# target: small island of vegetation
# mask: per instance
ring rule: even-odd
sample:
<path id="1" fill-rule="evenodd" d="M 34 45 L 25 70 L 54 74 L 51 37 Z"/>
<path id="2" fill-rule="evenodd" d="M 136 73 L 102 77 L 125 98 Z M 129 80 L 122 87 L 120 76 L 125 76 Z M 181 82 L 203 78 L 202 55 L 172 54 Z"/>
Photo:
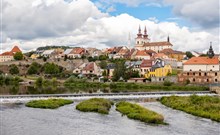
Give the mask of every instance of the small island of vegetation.
<path id="1" fill-rule="evenodd" d="M 164 124 L 164 117 L 161 115 L 153 111 L 147 109 L 136 104 L 131 103 L 123 101 L 116 104 L 116 110 L 122 113 L 122 114 L 127 116 L 128 118 L 143 121 L 141 122 L 156 124 Z"/>
<path id="2" fill-rule="evenodd" d="M 112 104 L 112 102 L 106 99 L 100 98 L 94 98 L 87 100 L 83 101 L 76 106 L 76 109 L 84 112 L 97 112 L 103 114 L 108 114 Z"/>
<path id="3" fill-rule="evenodd" d="M 27 103 L 26 104 L 27 107 L 39 108 L 46 109 L 55 109 L 65 105 L 73 103 L 73 102 L 72 100 L 62 99 L 48 99 L 46 100 L 34 100 Z"/>
<path id="4" fill-rule="evenodd" d="M 161 103 L 169 107 L 189 113 L 193 115 L 211 119 L 212 120 L 219 122 L 220 122 L 220 99 L 219 97 L 207 96 L 199 96 L 193 95 L 189 97 L 180 97 L 176 96 L 166 97 L 161 98 Z"/>

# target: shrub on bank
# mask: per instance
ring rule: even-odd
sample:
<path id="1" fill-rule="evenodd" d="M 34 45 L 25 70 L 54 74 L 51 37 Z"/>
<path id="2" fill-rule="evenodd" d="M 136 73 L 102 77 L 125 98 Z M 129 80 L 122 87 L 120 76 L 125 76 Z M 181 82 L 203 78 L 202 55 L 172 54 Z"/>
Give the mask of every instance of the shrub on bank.
<path id="1" fill-rule="evenodd" d="M 180 97 L 176 96 L 166 97 L 161 98 L 160 102 L 165 105 L 174 109 L 180 110 L 191 114 L 193 115 L 211 119 L 215 121 L 216 121 L 220 122 L 220 99 L 219 97 L 205 96 L 200 96 L 192 95 L 194 96 L 186 97 Z"/>
<path id="2" fill-rule="evenodd" d="M 26 104 L 27 107 L 39 108 L 46 109 L 55 109 L 65 105 L 73 103 L 73 102 L 72 100 L 60 99 L 48 99 L 46 100 L 34 100 L 27 103 Z"/>
<path id="3" fill-rule="evenodd" d="M 132 119 L 139 120 L 146 123 L 160 124 L 164 124 L 164 120 L 163 116 L 153 111 L 147 109 L 136 104 L 134 104 L 127 102 L 123 101 L 116 104 L 116 110 L 120 112 L 124 115 L 125 115 L 129 118 Z"/>
<path id="4" fill-rule="evenodd" d="M 76 109 L 84 112 L 97 112 L 103 114 L 108 114 L 112 104 L 112 102 L 106 99 L 100 98 L 94 98 L 87 100 L 83 101 L 76 106 Z"/>

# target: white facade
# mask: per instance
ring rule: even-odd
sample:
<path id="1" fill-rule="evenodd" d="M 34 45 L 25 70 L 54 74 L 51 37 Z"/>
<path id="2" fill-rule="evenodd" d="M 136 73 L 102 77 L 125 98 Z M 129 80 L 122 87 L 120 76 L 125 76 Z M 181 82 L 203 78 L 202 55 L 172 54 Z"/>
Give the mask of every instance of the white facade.
<path id="1" fill-rule="evenodd" d="M 13 56 L 7 55 L 3 56 L 5 55 L 1 56 L 0 57 L 0 62 L 3 62 L 10 61 L 14 60 Z"/>
<path id="2" fill-rule="evenodd" d="M 220 67 L 219 64 L 214 64 L 216 65 L 183 65 L 183 71 L 202 71 L 206 72 L 211 71 L 220 71 Z"/>
<path id="3" fill-rule="evenodd" d="M 144 56 L 140 55 L 136 55 L 135 58 L 135 59 L 142 60 L 142 59 L 149 60 L 150 58 L 150 56 L 148 55 L 146 56 L 142 55 Z"/>

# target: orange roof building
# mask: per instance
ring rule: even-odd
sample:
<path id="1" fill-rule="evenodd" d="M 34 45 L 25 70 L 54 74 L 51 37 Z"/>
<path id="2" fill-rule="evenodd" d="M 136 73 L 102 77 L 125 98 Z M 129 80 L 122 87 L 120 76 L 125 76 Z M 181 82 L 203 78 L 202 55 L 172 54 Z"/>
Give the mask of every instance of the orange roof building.
<path id="1" fill-rule="evenodd" d="M 0 53 L 0 62 L 3 62 L 10 61 L 14 60 L 13 55 L 14 57 L 14 54 L 18 52 L 22 52 L 18 46 L 14 46 L 11 51 L 2 53 L 1 55 Z"/>
<path id="2" fill-rule="evenodd" d="M 213 71 L 220 71 L 219 61 L 218 57 L 208 58 L 210 57 L 193 57 L 184 63 L 183 64 L 183 71 L 206 71 L 204 72 Z"/>

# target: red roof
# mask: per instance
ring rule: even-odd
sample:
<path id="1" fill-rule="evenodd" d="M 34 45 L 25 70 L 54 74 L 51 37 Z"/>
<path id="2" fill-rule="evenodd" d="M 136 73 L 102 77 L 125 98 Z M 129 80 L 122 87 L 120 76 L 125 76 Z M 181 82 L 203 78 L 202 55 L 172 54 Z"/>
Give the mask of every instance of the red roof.
<path id="1" fill-rule="evenodd" d="M 18 46 L 14 46 L 12 50 L 11 51 L 12 53 L 21 52 L 21 51 Z"/>
<path id="2" fill-rule="evenodd" d="M 94 64 L 95 66 L 94 62 L 90 62 L 92 63 L 89 63 L 82 69 L 88 71 L 93 71 L 94 69 Z"/>
<path id="3" fill-rule="evenodd" d="M 187 65 L 214 65 L 219 64 L 219 61 L 217 57 L 210 58 L 208 57 L 193 57 L 184 63 L 182 64 Z"/>
<path id="4" fill-rule="evenodd" d="M 174 46 L 169 42 L 166 41 L 162 42 L 149 42 L 144 44 L 144 46 L 169 46 L 167 45 Z"/>
<path id="5" fill-rule="evenodd" d="M 138 50 L 136 54 L 136 56 L 151 56 L 144 50 Z"/>
<path id="6" fill-rule="evenodd" d="M 152 64 L 153 60 L 143 60 L 140 66 L 141 67 L 152 67 Z"/>
<path id="7" fill-rule="evenodd" d="M 13 56 L 15 53 L 20 52 L 21 52 L 21 51 L 18 46 L 14 46 L 12 50 L 9 52 L 5 52 L 1 54 L 0 55 L 1 56 Z"/>
<path id="8" fill-rule="evenodd" d="M 83 48 L 74 48 L 71 53 L 76 54 L 81 54 L 86 50 Z"/>

